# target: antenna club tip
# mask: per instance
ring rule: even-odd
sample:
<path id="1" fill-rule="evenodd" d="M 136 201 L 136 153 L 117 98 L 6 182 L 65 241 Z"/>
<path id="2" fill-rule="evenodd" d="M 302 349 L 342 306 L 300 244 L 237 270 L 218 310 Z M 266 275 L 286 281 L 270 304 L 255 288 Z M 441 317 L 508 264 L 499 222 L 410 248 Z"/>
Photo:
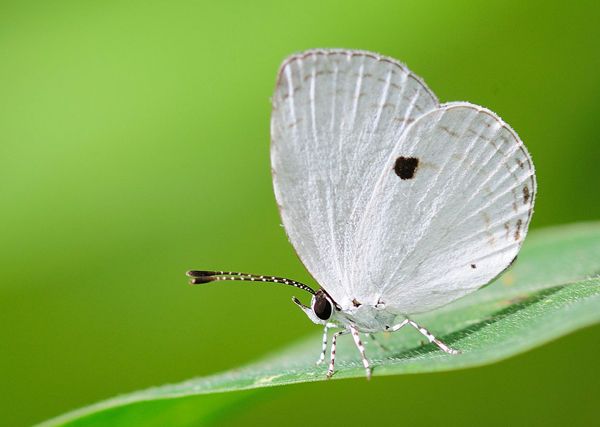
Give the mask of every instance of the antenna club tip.
<path id="1" fill-rule="evenodd" d="M 216 278 L 208 276 L 204 276 L 206 277 L 195 277 L 191 279 L 189 283 L 192 285 L 202 284 L 211 282 L 217 280 Z"/>
<path id="2" fill-rule="evenodd" d="M 194 278 L 199 277 L 212 276 L 216 274 L 216 272 L 212 271 L 203 271 L 195 270 L 191 270 L 186 272 L 186 276 Z"/>

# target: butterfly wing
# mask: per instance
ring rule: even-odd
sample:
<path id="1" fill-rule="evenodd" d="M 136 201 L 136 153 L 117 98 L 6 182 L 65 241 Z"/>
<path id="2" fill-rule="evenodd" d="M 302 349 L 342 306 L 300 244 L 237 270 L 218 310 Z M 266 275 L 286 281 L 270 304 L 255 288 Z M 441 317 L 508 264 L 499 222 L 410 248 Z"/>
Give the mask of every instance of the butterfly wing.
<path id="1" fill-rule="evenodd" d="M 340 305 L 345 306 L 351 302 L 353 295 L 360 285 L 350 279 L 349 272 L 357 250 L 355 238 L 374 188 L 394 151 L 394 141 L 398 141 L 406 128 L 418 117 L 438 106 L 438 101 L 422 81 L 397 61 L 367 52 L 334 50 L 313 50 L 289 57 L 281 66 L 273 99 L 271 158 L 275 194 L 286 231 L 300 258 L 313 276 Z"/>
<path id="2" fill-rule="evenodd" d="M 450 103 L 419 117 L 406 131 L 395 148 L 394 159 L 419 159 L 411 178 L 403 179 L 396 173 L 394 161 L 386 164 L 381 179 L 372 190 L 372 196 L 352 243 L 355 248 L 349 274 L 350 280 L 362 284 L 355 297 L 370 302 L 379 299 L 396 312 L 406 314 L 427 311 L 446 304 L 479 288 L 500 274 L 516 257 L 527 231 L 532 214 L 536 187 L 533 165 L 530 156 L 515 132 L 491 111 L 468 103 Z"/>

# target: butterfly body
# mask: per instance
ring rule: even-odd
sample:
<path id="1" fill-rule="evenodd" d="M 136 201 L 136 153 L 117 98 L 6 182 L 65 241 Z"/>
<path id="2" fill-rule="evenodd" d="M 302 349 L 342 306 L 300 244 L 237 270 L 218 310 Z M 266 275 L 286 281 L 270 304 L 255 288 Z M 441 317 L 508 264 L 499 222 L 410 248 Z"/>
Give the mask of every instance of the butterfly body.
<path id="1" fill-rule="evenodd" d="M 396 324 L 395 320 L 398 316 L 388 310 L 383 306 L 377 306 L 361 305 L 360 307 L 340 311 L 339 316 L 342 324 L 346 327 L 350 325 L 355 325 L 358 330 L 362 332 L 369 333 L 381 332 L 389 330 L 392 326 Z"/>

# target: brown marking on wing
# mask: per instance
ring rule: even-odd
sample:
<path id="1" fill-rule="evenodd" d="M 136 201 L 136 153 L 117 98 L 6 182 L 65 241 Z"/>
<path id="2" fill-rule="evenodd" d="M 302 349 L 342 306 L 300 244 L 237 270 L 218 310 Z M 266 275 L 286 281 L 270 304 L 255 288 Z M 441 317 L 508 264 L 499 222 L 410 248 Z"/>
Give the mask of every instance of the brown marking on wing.
<path id="1" fill-rule="evenodd" d="M 449 127 L 445 126 L 440 126 L 440 130 L 441 129 L 453 137 L 457 138 L 461 136 L 456 132 L 452 131 Z"/>
<path id="2" fill-rule="evenodd" d="M 526 184 L 523 188 L 523 196 L 524 204 L 527 204 L 530 198 L 530 193 L 529 189 L 527 185 Z"/>
<path id="3" fill-rule="evenodd" d="M 514 238 L 517 242 L 520 239 L 521 235 L 520 235 L 522 223 L 522 219 L 518 219 L 516 223 L 516 229 L 515 231 Z"/>

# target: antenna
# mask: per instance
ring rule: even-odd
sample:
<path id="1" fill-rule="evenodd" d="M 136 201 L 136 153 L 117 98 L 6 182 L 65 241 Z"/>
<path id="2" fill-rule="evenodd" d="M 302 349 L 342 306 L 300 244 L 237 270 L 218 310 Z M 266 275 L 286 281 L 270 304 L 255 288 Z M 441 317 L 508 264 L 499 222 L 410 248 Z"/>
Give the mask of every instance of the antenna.
<path id="1" fill-rule="evenodd" d="M 191 277 L 190 284 L 194 285 L 207 283 L 215 281 L 237 281 L 258 282 L 279 283 L 295 287 L 306 291 L 314 295 L 316 292 L 308 286 L 302 283 L 289 279 L 275 276 L 255 275 L 241 272 L 221 271 L 204 271 L 192 270 L 187 272 L 187 276 Z"/>

